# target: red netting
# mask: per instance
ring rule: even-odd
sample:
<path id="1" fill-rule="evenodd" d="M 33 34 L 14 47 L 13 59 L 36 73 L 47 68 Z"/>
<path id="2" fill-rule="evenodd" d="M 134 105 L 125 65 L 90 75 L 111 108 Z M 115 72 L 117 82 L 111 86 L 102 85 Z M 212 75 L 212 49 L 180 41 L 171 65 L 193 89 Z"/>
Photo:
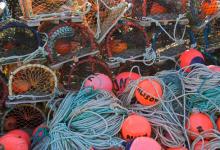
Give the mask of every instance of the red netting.
<path id="1" fill-rule="evenodd" d="M 2 76 L 4 76 L 3 73 L 0 72 L 0 112 L 3 107 L 4 109 L 6 98 L 7 100 L 8 92 L 8 88 L 4 77 Z"/>

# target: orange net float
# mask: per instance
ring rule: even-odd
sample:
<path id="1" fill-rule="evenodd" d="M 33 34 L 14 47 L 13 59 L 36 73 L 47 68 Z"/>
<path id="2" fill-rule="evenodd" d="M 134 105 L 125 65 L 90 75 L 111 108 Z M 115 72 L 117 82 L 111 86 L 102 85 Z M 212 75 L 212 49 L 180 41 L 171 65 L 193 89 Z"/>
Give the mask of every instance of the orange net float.
<path id="1" fill-rule="evenodd" d="M 132 140 L 138 137 L 144 136 L 149 137 L 151 137 L 151 125 L 149 121 L 144 117 L 139 115 L 134 115 L 136 114 L 132 115 L 131 115 L 127 118 L 125 120 L 122 125 L 121 131 L 122 137 L 123 139 L 128 140 L 126 141 Z"/>
<path id="2" fill-rule="evenodd" d="M 127 43 L 122 41 L 123 40 L 113 40 L 111 41 L 110 42 L 110 48 L 112 52 L 117 54 L 122 53 L 128 49 L 128 47 Z"/>
<path id="3" fill-rule="evenodd" d="M 160 99 L 162 98 L 163 94 L 163 88 L 161 84 L 157 80 L 153 79 L 148 79 L 141 81 L 138 85 L 136 90 L 135 91 L 135 96 L 137 101 L 141 104 L 145 106 L 149 106 L 157 104 Z"/>
<path id="4" fill-rule="evenodd" d="M 4 136 L 6 137 L 1 137 L 0 140 L 0 147 L 3 147 L 3 150 L 29 150 L 29 148 L 25 140 L 24 139 L 13 136 Z"/>
<path id="5" fill-rule="evenodd" d="M 208 0 L 210 1 L 206 1 L 202 2 L 201 9 L 203 14 L 207 16 L 210 15 L 214 15 L 219 9 L 219 4 L 217 0 Z"/>
<path id="6" fill-rule="evenodd" d="M 203 64 L 205 64 L 205 59 L 202 53 L 199 51 L 195 49 L 190 48 L 192 49 L 190 49 L 185 51 L 181 54 L 179 58 L 180 66 L 183 69 L 188 66 L 198 63 Z M 190 72 L 190 69 L 185 70 L 188 72 Z"/>
<path id="7" fill-rule="evenodd" d="M 206 115 L 208 114 L 197 112 L 192 113 L 189 117 L 189 121 L 186 124 L 186 129 L 188 129 L 189 133 L 189 137 L 193 140 L 203 132 L 208 131 L 214 129 L 214 126 L 211 120 L 210 116 Z"/>
<path id="8" fill-rule="evenodd" d="M 17 130 L 13 130 L 7 133 L 7 135 L 12 135 L 16 137 L 20 137 L 26 141 L 26 142 L 29 146 L 29 148 L 31 144 L 31 140 L 30 137 L 28 133 L 22 130 L 16 129 Z"/>
<path id="9" fill-rule="evenodd" d="M 138 80 L 141 76 L 139 74 L 132 72 L 123 72 L 119 74 L 115 77 L 114 83 L 113 81 L 114 89 L 117 93 L 118 94 L 122 94 L 125 90 L 129 83 L 132 81 Z"/>
<path id="10" fill-rule="evenodd" d="M 162 148 L 160 144 L 155 140 L 151 138 L 147 137 L 139 137 L 135 139 L 132 143 L 129 150 L 162 150 Z"/>
<path id="11" fill-rule="evenodd" d="M 203 141 L 199 141 L 198 143 L 196 143 L 193 150 L 206 150 L 205 146 L 210 143 L 208 142 L 210 141 L 205 141 L 207 140 Z"/>

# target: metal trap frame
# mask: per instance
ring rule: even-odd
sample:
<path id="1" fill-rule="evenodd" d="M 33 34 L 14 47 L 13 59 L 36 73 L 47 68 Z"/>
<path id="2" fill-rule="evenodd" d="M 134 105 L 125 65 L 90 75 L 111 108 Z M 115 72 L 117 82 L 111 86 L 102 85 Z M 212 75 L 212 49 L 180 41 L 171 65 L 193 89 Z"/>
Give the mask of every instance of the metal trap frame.
<path id="1" fill-rule="evenodd" d="M 38 0 L 19 0 L 20 5 L 23 15 L 20 19 L 30 26 L 39 26 L 42 21 L 66 20 L 72 20 L 72 22 L 81 22 L 83 21 L 83 17 L 86 13 L 90 11 L 90 3 L 87 2 L 87 0 Z"/>

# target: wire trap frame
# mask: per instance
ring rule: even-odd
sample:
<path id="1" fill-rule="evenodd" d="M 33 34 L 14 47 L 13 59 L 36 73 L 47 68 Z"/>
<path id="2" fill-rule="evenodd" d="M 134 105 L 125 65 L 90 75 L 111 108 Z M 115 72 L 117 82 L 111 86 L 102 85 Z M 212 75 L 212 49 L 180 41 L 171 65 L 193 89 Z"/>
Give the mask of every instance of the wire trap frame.
<path id="1" fill-rule="evenodd" d="M 46 35 L 41 37 L 40 33 L 37 31 L 29 27 L 23 23 L 17 21 L 12 19 L 13 20 L 8 20 L 5 22 L 1 23 L 0 28 L 0 65 L 4 65 L 16 63 L 20 62 L 27 63 L 33 60 L 34 59 L 38 59 L 45 58 L 46 54 L 44 50 L 44 46 L 46 45 L 47 41 L 47 37 Z M 41 40 L 44 44 L 42 47 L 41 44 Z"/>
<path id="2" fill-rule="evenodd" d="M 94 55 L 98 53 L 94 39 L 93 35 L 89 32 L 87 27 L 82 24 L 70 22 L 66 23 L 60 24 L 59 25 L 52 28 L 48 33 L 49 40 L 46 49 L 48 53 L 49 59 L 53 65 L 52 68 L 58 68 L 64 64 L 72 61 L 77 58 L 78 59 L 85 57 Z"/>
<path id="3" fill-rule="evenodd" d="M 109 61 L 108 63 L 110 66 L 116 63 L 124 63 L 128 61 L 134 61 L 137 59 L 142 58 L 147 48 L 150 47 L 150 41 L 144 27 L 136 23 L 129 20 L 124 19 L 119 22 L 109 33 L 106 39 L 106 49 L 107 57 Z"/>
<path id="4" fill-rule="evenodd" d="M 7 98 L 8 94 L 8 89 L 7 84 L 3 76 L 3 74 L 4 73 L 0 72 L 0 113 L 1 111 L 5 106 L 5 102 Z"/>
<path id="5" fill-rule="evenodd" d="M 16 129 L 24 129 L 32 133 L 33 130 L 41 124 L 45 122 L 46 121 L 46 117 L 44 113 L 39 108 L 29 104 L 20 104 L 14 106 L 7 111 L 2 118 L 1 123 L 1 132 L 3 133 Z"/>
<path id="6" fill-rule="evenodd" d="M 188 14 L 188 18 L 190 18 L 190 21 L 191 25 L 197 29 L 201 29 L 205 28 L 208 23 L 213 20 L 219 18 L 220 14 L 220 1 L 218 0 L 189 0 L 189 3 L 187 8 L 189 13 Z"/>
<path id="7" fill-rule="evenodd" d="M 9 95 L 8 100 L 6 103 L 8 105 L 26 103 L 32 103 L 48 101 L 56 97 L 56 95 L 58 91 L 58 80 L 56 74 L 49 68 L 43 65 L 37 64 L 30 64 L 22 66 L 21 66 L 11 73 L 8 84 L 9 91 Z"/>
<path id="8" fill-rule="evenodd" d="M 30 26 L 37 26 L 39 25 L 41 21 L 61 20 L 71 19 L 74 22 L 82 22 L 83 18 L 84 15 L 90 11 L 90 3 L 86 0 L 19 0 L 20 5 L 23 15 L 21 18 L 23 20 Z"/>

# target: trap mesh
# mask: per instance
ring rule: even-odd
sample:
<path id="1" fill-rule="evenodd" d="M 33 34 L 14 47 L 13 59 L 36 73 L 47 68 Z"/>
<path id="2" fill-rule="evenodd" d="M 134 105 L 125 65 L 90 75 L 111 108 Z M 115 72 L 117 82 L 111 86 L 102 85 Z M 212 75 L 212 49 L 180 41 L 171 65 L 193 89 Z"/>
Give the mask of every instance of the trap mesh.
<path id="1" fill-rule="evenodd" d="M 3 73 L 0 72 L 0 111 L 1 113 L 1 109 L 5 106 L 5 102 L 8 95 L 8 90 L 5 79 L 4 80 Z"/>
<path id="2" fill-rule="evenodd" d="M 26 129 L 30 131 L 30 132 L 45 121 L 46 121 L 46 118 L 44 113 L 38 108 L 34 106 L 25 104 L 19 105 L 17 105 L 6 112 L 3 117 L 1 123 L 1 131 L 3 132 L 7 132 L 11 130 L 18 129 Z"/>
<path id="3" fill-rule="evenodd" d="M 84 11 L 86 11 L 86 7 L 87 1 L 85 0 L 19 0 L 20 6 L 24 17 L 27 18 L 32 18 L 32 19 L 52 17 L 59 15 L 60 13 L 64 13 L 66 15 L 71 17 L 73 15 L 79 15 L 85 13 Z"/>
<path id="4" fill-rule="evenodd" d="M 186 12 L 187 0 L 148 0 L 132 0 L 133 7 L 132 8 L 132 17 L 137 19 L 141 19 L 143 17 L 150 16 L 155 17 L 159 19 L 165 19 L 170 20 L 168 19 L 174 18 L 180 14 L 182 14 Z"/>
<path id="5" fill-rule="evenodd" d="M 18 68 L 14 71 L 11 74 L 9 78 L 9 101 L 6 103 L 15 103 L 13 104 L 19 103 L 23 103 L 27 101 L 31 103 L 36 103 L 36 101 L 42 101 L 49 100 L 53 97 L 54 97 L 57 91 L 57 78 L 54 72 L 47 67 L 42 65 L 36 64 L 28 64 L 30 65 L 25 65 Z"/>
<path id="6" fill-rule="evenodd" d="M 20 61 L 22 61 L 37 50 L 40 44 L 40 38 L 38 32 L 30 28 L 24 24 L 14 20 L 9 20 L 0 24 L 0 63 L 1 65 L 6 64 L 14 63 Z"/>
<path id="7" fill-rule="evenodd" d="M 97 58 L 92 57 L 86 58 L 85 58 L 77 63 L 72 65 L 73 64 L 68 64 L 64 65 L 61 69 L 62 83 L 66 90 L 79 90 L 82 85 L 83 81 L 89 76 L 95 73 L 102 73 L 107 75 L 110 77 L 112 76 L 111 72 L 107 64 Z"/>
<path id="8" fill-rule="evenodd" d="M 127 21 L 126 22 L 125 20 L 121 22 L 111 30 L 107 37 L 106 42 L 106 48 L 108 55 L 109 58 L 117 58 L 128 59 L 133 57 L 135 60 L 135 57 L 142 55 L 144 52 L 145 54 L 145 48 L 149 46 L 149 40 L 146 32 L 143 27 L 133 22 Z"/>
<path id="9" fill-rule="evenodd" d="M 102 43 L 101 42 L 105 37 L 111 29 L 117 22 L 119 19 L 123 17 L 123 16 L 131 6 L 127 3 L 120 0 L 88 0 L 91 5 L 91 11 L 87 14 L 85 16 L 84 23 L 95 36 L 95 39 L 96 37 L 98 43 Z"/>
<path id="10" fill-rule="evenodd" d="M 220 5 L 219 7 L 220 1 L 218 0 L 190 0 L 188 8 L 188 15 L 191 21 L 191 24 L 197 26 L 204 27 L 209 21 L 214 19 L 220 15 L 219 12 Z"/>
<path id="11" fill-rule="evenodd" d="M 46 48 L 48 53 L 49 53 L 50 60 L 54 63 L 59 63 L 69 59 L 71 59 L 75 56 L 78 57 L 91 53 L 91 51 L 95 49 L 95 43 L 93 37 L 93 35 L 88 31 L 86 27 L 80 24 L 71 23 L 69 24 L 62 24 L 55 27 L 50 30 L 48 34 L 49 38 L 49 40 Z"/>

